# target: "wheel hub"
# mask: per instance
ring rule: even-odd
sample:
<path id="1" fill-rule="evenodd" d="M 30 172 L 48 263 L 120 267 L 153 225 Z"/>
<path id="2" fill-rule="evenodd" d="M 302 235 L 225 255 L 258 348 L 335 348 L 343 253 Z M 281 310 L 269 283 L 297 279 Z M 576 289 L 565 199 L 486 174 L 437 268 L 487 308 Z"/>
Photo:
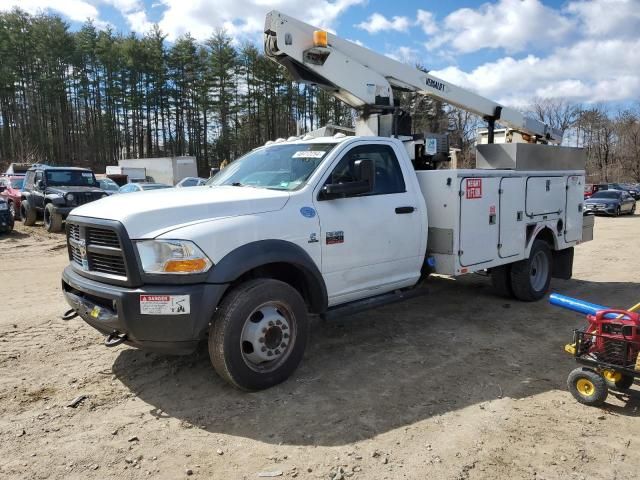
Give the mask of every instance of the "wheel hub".
<path id="1" fill-rule="evenodd" d="M 530 268 L 531 284 L 533 288 L 537 291 L 539 291 L 543 289 L 547 279 L 548 272 L 549 266 L 545 256 L 543 252 L 539 251 L 535 255 L 532 259 Z"/>
<path id="2" fill-rule="evenodd" d="M 576 389 L 584 396 L 588 397 L 594 394 L 595 388 L 592 382 L 587 379 L 582 378 L 577 381 L 576 385 Z"/>
<path id="3" fill-rule="evenodd" d="M 245 323 L 241 338 L 241 345 L 244 358 L 250 364 L 258 366 L 266 362 L 271 362 L 278 359 L 287 353 L 291 342 L 291 326 L 285 310 L 276 305 L 268 304 L 260 307 L 251 314 Z"/>

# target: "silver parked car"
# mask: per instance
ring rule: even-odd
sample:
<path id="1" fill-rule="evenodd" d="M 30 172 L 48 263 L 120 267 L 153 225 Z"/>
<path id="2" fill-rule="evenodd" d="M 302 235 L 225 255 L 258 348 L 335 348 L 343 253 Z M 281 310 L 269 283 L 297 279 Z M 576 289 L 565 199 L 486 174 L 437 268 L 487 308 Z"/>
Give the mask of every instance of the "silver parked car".
<path id="1" fill-rule="evenodd" d="M 168 188 L 172 188 L 170 185 L 158 183 L 138 182 L 140 183 L 129 183 L 124 185 L 119 189 L 119 193 L 128 193 Z"/>
<path id="2" fill-rule="evenodd" d="M 176 184 L 176 188 L 190 187 L 195 186 L 201 186 L 205 184 L 207 180 L 207 179 L 202 178 L 198 177 L 186 177 Z"/>

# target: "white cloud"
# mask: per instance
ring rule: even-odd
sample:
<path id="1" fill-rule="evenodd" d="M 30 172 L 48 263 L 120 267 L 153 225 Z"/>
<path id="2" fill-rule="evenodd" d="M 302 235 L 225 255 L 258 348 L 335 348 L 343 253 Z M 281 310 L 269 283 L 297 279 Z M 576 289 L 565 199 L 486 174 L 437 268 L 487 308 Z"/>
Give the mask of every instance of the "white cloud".
<path id="1" fill-rule="evenodd" d="M 141 11 L 144 7 L 144 3 L 140 0 L 93 0 L 100 3 L 109 5 L 113 7 L 122 13 L 128 13 L 134 11 Z"/>
<path id="2" fill-rule="evenodd" d="M 627 40 L 623 39 L 602 40 L 594 39 L 584 39 L 572 45 L 556 48 L 547 58 L 530 55 L 520 59 L 505 57 L 482 65 L 467 73 L 456 67 L 448 67 L 431 73 L 460 86 L 476 90 L 481 94 L 509 104 L 524 104 L 534 97 L 563 97 L 578 101 L 601 102 L 614 101 L 623 101 L 637 98 L 640 87 L 640 39 Z"/>
<path id="3" fill-rule="evenodd" d="M 576 15 L 579 19 L 582 27 L 588 35 L 606 35 L 613 34 L 617 36 L 638 35 L 640 26 L 640 3 L 636 0 L 580 0 L 569 3 L 566 10 L 570 13 Z"/>
<path id="4" fill-rule="evenodd" d="M 364 4 L 367 0 L 320 0 L 310 3 L 293 0 L 195 0 L 188 2 L 181 0 L 160 0 L 165 9 L 159 22 L 160 27 L 168 36 L 169 40 L 175 40 L 178 36 L 189 33 L 198 40 L 206 39 L 218 28 L 224 27 L 231 33 L 253 39 L 262 33 L 266 13 L 274 8 L 319 27 L 333 29 L 338 22 L 339 16 L 349 8 L 355 5 Z"/>
<path id="5" fill-rule="evenodd" d="M 0 3 L 0 11 L 5 10 L 10 10 L 17 7 L 29 13 L 34 14 L 45 12 L 53 12 L 69 18 L 74 21 L 83 22 L 89 18 L 97 20 L 99 16 L 98 9 L 89 2 L 82 0 L 3 0 Z M 98 25 L 98 20 L 95 25 Z"/>
<path id="6" fill-rule="evenodd" d="M 135 32 L 141 33 L 145 33 L 152 29 L 153 24 L 148 20 L 145 10 L 141 10 L 136 12 L 128 13 L 123 13 L 131 30 Z"/>
<path id="7" fill-rule="evenodd" d="M 357 28 L 365 30 L 371 34 L 374 34 L 383 31 L 393 30 L 403 32 L 408 30 L 411 23 L 407 17 L 401 16 L 395 16 L 390 19 L 388 19 L 384 16 L 378 13 L 373 13 L 367 20 L 355 25 Z"/>
<path id="8" fill-rule="evenodd" d="M 431 12 L 420 9 L 417 12 L 417 20 L 416 24 L 421 27 L 424 33 L 428 35 L 432 35 L 438 32 L 438 27 L 434 16 Z"/>
<path id="9" fill-rule="evenodd" d="M 455 11 L 445 17 L 443 23 L 444 28 L 440 35 L 427 43 L 428 48 L 437 48 L 447 45 L 461 53 L 467 53 L 486 48 L 502 48 L 509 52 L 518 52 L 533 46 L 537 47 L 554 45 L 568 34 L 573 25 L 571 20 L 559 14 L 557 10 L 544 6 L 540 0 L 500 0 L 495 3 L 485 3 L 477 9 L 463 8 Z"/>
<path id="10" fill-rule="evenodd" d="M 396 48 L 393 52 L 389 52 L 385 54 L 388 57 L 403 63 L 409 64 L 413 66 L 419 62 L 419 51 L 414 48 L 406 46 L 401 46 Z"/>

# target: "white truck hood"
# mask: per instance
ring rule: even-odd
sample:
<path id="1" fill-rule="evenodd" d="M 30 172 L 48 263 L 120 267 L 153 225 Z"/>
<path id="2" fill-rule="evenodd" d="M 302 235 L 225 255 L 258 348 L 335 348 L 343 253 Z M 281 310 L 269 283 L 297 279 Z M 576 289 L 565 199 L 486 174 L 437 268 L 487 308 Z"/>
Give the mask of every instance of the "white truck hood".
<path id="1" fill-rule="evenodd" d="M 203 186 L 201 187 L 177 188 L 113 195 L 78 207 L 72 211 L 70 215 L 121 221 L 132 239 L 152 238 L 185 225 L 218 218 L 263 213 L 282 209 L 289 198 L 289 192 L 259 188 L 226 186 Z"/>

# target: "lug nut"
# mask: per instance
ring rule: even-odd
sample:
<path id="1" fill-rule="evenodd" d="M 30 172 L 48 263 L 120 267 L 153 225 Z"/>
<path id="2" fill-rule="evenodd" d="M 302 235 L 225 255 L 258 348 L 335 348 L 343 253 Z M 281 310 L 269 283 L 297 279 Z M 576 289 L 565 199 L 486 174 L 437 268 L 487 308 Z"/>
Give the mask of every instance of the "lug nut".
<path id="1" fill-rule="evenodd" d="M 281 320 L 277 320 L 276 323 L 276 325 L 281 325 L 282 323 L 282 321 Z"/>
<path id="2" fill-rule="evenodd" d="M 281 348 L 285 348 L 286 347 L 286 343 L 284 342 L 281 343 Z"/>
<path id="3" fill-rule="evenodd" d="M 264 345 L 261 349 L 262 352 L 265 352 L 267 349 Z"/>
<path id="4" fill-rule="evenodd" d="M 260 337 L 259 340 L 260 343 L 264 343 L 265 342 L 265 338 L 264 337 Z"/>
<path id="5" fill-rule="evenodd" d="M 268 356 L 272 356 L 273 354 L 273 352 L 272 351 L 268 351 L 267 354 Z"/>
<path id="6" fill-rule="evenodd" d="M 289 334 L 285 333 L 283 336 L 284 339 L 289 338 Z"/>
<path id="7" fill-rule="evenodd" d="M 281 326 L 282 330 L 287 330 L 288 328 L 289 327 L 285 324 Z"/>
<path id="8" fill-rule="evenodd" d="M 280 350 L 276 349 L 275 352 L 276 355 L 279 355 L 280 354 Z"/>
<path id="9" fill-rule="evenodd" d="M 269 321 L 269 326 L 274 326 L 274 322 L 273 321 Z"/>

